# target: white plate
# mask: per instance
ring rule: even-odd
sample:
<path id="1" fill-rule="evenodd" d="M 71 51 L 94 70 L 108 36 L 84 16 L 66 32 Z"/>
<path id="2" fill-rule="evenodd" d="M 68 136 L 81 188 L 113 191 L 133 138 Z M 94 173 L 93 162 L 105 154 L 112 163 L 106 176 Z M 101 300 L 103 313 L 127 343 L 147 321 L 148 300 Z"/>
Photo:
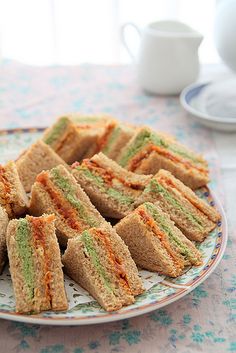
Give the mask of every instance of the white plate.
<path id="1" fill-rule="evenodd" d="M 85 291 L 79 289 L 75 282 L 67 277 L 65 278 L 66 286 L 70 291 L 69 295 L 70 301 L 69 305 L 70 309 L 66 312 L 44 312 L 38 315 L 23 315 L 14 313 L 15 303 L 10 276 L 7 268 L 0 278 L 0 318 L 35 324 L 62 325 L 82 325 L 104 323 L 128 318 L 144 314 L 170 304 L 186 295 L 190 292 L 206 279 L 214 270 L 219 263 L 223 255 L 227 241 L 227 225 L 225 215 L 222 206 L 213 193 L 206 188 L 202 188 L 197 194 L 218 209 L 222 217 L 215 230 L 198 246 L 203 256 L 203 265 L 199 267 L 192 267 L 184 274 L 176 279 L 162 278 L 160 283 L 154 285 L 143 294 L 137 297 L 135 303 L 116 312 L 108 313 L 103 310 L 96 301 L 77 304 L 74 298 L 78 293 L 82 293 L 86 297 Z M 25 129 L 21 130 L 0 131 L 0 162 L 3 163 L 10 159 L 16 158 L 19 154 L 20 150 L 28 146 L 40 136 L 39 129 Z M 148 270 L 144 276 L 148 277 Z"/>
<path id="2" fill-rule="evenodd" d="M 192 85 L 186 87 L 181 93 L 180 98 L 180 102 L 182 106 L 190 115 L 194 119 L 201 124 L 210 128 L 218 130 L 231 132 L 236 131 L 236 91 L 231 91 L 232 87 L 236 86 L 236 79 L 226 79 L 228 80 L 213 82 L 192 84 Z M 230 105 L 235 104 L 235 109 Z"/>

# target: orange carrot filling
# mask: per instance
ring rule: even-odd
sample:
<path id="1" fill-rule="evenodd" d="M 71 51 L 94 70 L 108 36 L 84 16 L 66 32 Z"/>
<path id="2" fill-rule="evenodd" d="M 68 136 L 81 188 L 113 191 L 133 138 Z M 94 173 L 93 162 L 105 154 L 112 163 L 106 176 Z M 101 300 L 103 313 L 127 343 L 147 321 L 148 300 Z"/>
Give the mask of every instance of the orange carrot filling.
<path id="1" fill-rule="evenodd" d="M 64 218 L 66 222 L 71 228 L 80 232 L 84 229 L 83 225 L 79 222 L 78 222 L 76 210 L 61 196 L 59 192 L 53 189 L 53 185 L 48 176 L 47 172 L 42 172 L 41 174 L 37 176 L 36 180 L 41 184 L 49 195 L 52 201 L 54 206 L 60 215 Z"/>
<path id="2" fill-rule="evenodd" d="M 49 222 L 53 219 L 54 219 L 54 216 L 50 216 L 44 219 L 36 218 L 31 217 L 30 221 L 32 228 L 35 247 L 40 246 L 43 248 L 44 254 L 44 269 L 45 277 L 44 275 L 45 287 L 45 296 L 49 301 L 51 304 L 52 300 L 51 289 L 50 285 L 52 278 L 50 270 L 50 260 L 46 249 L 45 234 L 45 229 L 44 231 L 45 224 L 45 220 Z"/>
<path id="3" fill-rule="evenodd" d="M 131 291 L 127 277 L 127 276 L 122 266 L 122 262 L 121 259 L 115 256 L 112 248 L 111 243 L 107 235 L 100 230 L 96 229 L 97 230 L 93 230 L 95 236 L 99 238 L 103 243 L 105 247 L 109 257 L 110 262 L 113 264 L 116 275 L 119 280 L 121 285 L 125 288 L 127 292 L 131 293 Z"/>
<path id="4" fill-rule="evenodd" d="M 109 137 L 112 132 L 112 131 L 116 125 L 116 122 L 110 122 L 106 127 L 105 131 L 100 138 L 98 138 L 96 145 L 96 149 L 95 153 L 97 153 L 103 149 L 106 144 Z"/>
<path id="5" fill-rule="evenodd" d="M 144 159 L 148 157 L 151 153 L 155 151 L 159 154 L 176 163 L 184 165 L 187 169 L 195 169 L 199 172 L 205 175 L 209 174 L 208 173 L 207 169 L 198 166 L 193 164 L 193 163 L 173 154 L 166 150 L 158 146 L 152 145 L 147 146 L 146 150 L 141 152 L 135 157 L 132 159 L 129 165 L 131 171 L 135 171 L 140 165 L 143 160 Z"/>
<path id="6" fill-rule="evenodd" d="M 11 185 L 7 179 L 5 175 L 6 171 L 4 167 L 0 165 L 0 183 L 1 183 L 3 187 L 3 191 L 1 193 L 0 197 L 2 205 L 6 208 L 8 212 L 11 216 L 13 213 L 12 204 L 10 199 Z"/>
<path id="7" fill-rule="evenodd" d="M 171 247 L 167 237 L 160 229 L 151 217 L 148 215 L 144 208 L 140 209 L 137 209 L 136 211 L 140 217 L 144 224 L 148 225 L 151 229 L 154 235 L 158 237 L 158 238 L 170 257 L 171 257 L 173 261 L 176 266 L 177 267 L 181 269 L 184 265 L 184 263 L 176 253 Z"/>

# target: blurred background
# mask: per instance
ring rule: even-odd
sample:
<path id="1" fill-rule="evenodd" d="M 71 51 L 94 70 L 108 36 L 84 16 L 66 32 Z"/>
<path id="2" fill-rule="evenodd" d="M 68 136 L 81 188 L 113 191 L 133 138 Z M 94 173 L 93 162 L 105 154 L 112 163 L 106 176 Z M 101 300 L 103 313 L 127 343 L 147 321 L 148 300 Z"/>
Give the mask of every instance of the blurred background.
<path id="1" fill-rule="evenodd" d="M 201 63 L 216 63 L 220 61 L 215 49 L 213 39 L 213 28 L 216 0 L 84 0 L 0 0 L 0 42 L 1 56 L 32 65 L 49 65 L 58 64 L 71 65 L 83 63 L 110 64 L 128 63 L 130 59 L 122 45 L 120 38 L 120 28 L 124 22 L 133 22 L 142 28 L 150 22 L 163 19 L 178 19 L 188 24 L 203 34 L 204 40 L 199 51 Z M 128 38 L 132 44 L 134 53 L 137 49 L 139 40 L 137 34 L 131 31 Z"/>

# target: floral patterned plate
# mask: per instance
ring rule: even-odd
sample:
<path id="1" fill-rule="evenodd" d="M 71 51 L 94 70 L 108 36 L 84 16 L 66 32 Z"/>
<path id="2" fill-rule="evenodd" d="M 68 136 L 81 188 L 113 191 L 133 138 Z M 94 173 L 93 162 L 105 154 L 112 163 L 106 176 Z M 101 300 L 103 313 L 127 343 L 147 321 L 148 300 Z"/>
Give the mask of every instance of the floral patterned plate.
<path id="1" fill-rule="evenodd" d="M 83 290 L 66 276 L 65 282 L 69 299 L 69 310 L 65 312 L 46 312 L 36 315 L 22 315 L 14 313 L 15 305 L 13 291 L 10 276 L 7 268 L 0 277 L 0 318 L 30 323 L 57 325 L 80 325 L 102 323 L 119 320 L 136 316 L 158 309 L 171 303 L 179 299 L 189 293 L 208 277 L 214 270 L 219 263 L 223 255 L 226 246 L 227 238 L 227 225 L 225 215 L 222 207 L 216 196 L 205 187 L 198 191 L 198 195 L 217 208 L 221 214 L 222 218 L 218 223 L 216 229 L 198 246 L 203 255 L 203 265 L 199 267 L 193 267 L 189 269 L 181 276 L 176 279 L 164 278 L 160 278 L 144 293 L 136 298 L 136 302 L 132 305 L 125 307 L 118 311 L 110 313 L 105 312 L 98 303 L 88 296 L 87 292 Z M 0 131 L 0 163 L 4 163 L 10 159 L 15 159 L 23 149 L 40 137 L 42 129 L 21 129 Z M 75 296 L 83 298 L 83 300 L 74 300 Z M 150 277 L 153 276 L 150 272 Z"/>

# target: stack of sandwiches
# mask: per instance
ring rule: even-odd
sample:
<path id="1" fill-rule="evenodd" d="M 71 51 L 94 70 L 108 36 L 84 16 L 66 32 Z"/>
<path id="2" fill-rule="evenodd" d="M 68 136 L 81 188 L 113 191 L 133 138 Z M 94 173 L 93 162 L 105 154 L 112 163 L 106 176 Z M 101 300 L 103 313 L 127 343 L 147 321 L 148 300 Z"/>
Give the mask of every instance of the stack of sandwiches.
<path id="1" fill-rule="evenodd" d="M 195 242 L 202 242 L 215 227 L 220 218 L 218 211 L 198 197 L 193 190 L 205 185 L 209 180 L 209 173 L 207 163 L 202 157 L 179 143 L 173 137 L 144 127 L 138 128 L 122 123 L 110 116 L 104 115 L 92 115 L 70 114 L 58 119 L 51 127 L 46 130 L 42 137 L 20 155 L 16 162 L 10 162 L 0 168 L 0 275 L 8 257 L 16 302 L 16 311 L 20 313 L 38 313 L 44 310 L 67 310 L 68 302 L 64 286 L 64 278 L 62 266 L 66 274 L 88 291 L 106 311 L 114 311 L 134 302 L 136 296 L 142 293 L 144 289 L 137 266 L 166 276 L 175 277 L 182 275 L 190 266 L 198 266 L 202 264 L 202 255 L 195 245 Z M 26 192 L 30 192 L 30 203 Z M 112 220 L 113 226 L 108 222 Z"/>
<path id="2" fill-rule="evenodd" d="M 46 215 L 38 218 L 27 216 L 25 218 L 15 219 L 10 221 L 7 231 L 7 244 L 10 269 L 16 301 L 16 311 L 23 313 L 38 313 L 44 310 L 66 310 L 68 306 L 64 285 L 62 266 L 59 247 L 55 233 L 54 219 L 54 215 Z"/>

